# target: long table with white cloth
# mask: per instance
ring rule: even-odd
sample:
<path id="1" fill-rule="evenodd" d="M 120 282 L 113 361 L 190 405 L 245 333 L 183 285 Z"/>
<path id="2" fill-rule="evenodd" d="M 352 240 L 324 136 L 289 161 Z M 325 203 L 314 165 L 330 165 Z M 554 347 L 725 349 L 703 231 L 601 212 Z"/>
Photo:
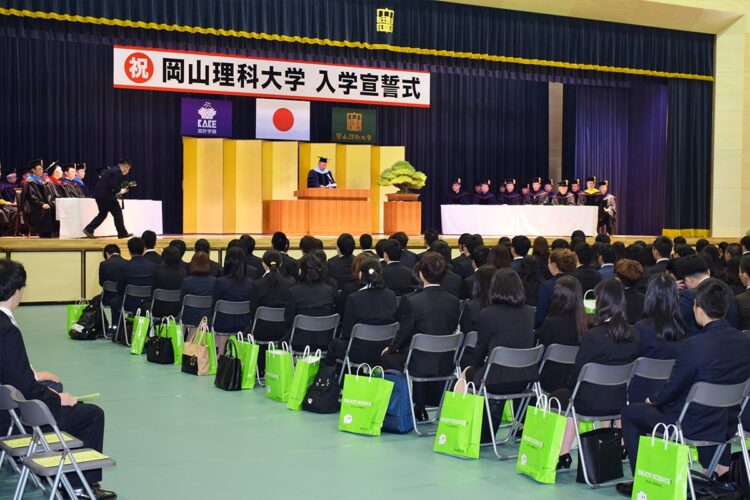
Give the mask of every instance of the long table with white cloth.
<path id="1" fill-rule="evenodd" d="M 506 235 L 561 236 L 569 237 L 576 230 L 581 230 L 588 236 L 596 236 L 598 207 L 588 206 L 489 205 L 441 205 L 442 223 L 442 235 L 459 235 L 465 233 L 489 235 Z"/>
<path id="2" fill-rule="evenodd" d="M 95 200 L 91 198 L 57 198 L 56 203 L 56 217 L 60 222 L 60 238 L 77 238 L 84 237 L 82 230 L 97 214 L 98 210 Z M 125 226 L 130 233 L 139 235 L 146 230 L 151 230 L 158 234 L 163 234 L 162 201 L 148 200 L 125 199 L 123 213 Z M 96 236 L 116 236 L 117 234 L 112 216 L 108 215 L 104 222 L 95 232 Z"/>

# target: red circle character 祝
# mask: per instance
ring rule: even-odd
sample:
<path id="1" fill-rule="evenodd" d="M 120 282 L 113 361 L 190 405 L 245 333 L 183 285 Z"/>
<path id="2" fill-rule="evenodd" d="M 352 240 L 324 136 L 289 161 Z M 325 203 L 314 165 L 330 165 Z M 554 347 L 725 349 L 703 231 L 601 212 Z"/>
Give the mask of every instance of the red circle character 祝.
<path id="1" fill-rule="evenodd" d="M 154 66 L 152 61 L 146 54 L 139 52 L 134 52 L 126 58 L 124 66 L 125 73 L 131 81 L 141 84 L 146 82 L 153 76 Z"/>

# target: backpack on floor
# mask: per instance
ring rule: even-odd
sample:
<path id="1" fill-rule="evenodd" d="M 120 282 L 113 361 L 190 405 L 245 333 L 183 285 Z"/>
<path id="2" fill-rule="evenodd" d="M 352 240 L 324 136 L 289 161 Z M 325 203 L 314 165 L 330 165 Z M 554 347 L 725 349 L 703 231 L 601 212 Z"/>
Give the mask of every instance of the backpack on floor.
<path id="1" fill-rule="evenodd" d="M 93 301 L 86 306 L 79 318 L 71 327 L 69 334 L 70 338 L 74 340 L 94 340 L 98 337 L 102 336 L 103 332 L 101 316 L 100 303 Z M 107 326 L 107 321 L 105 316 L 105 326 Z"/>
<path id="2" fill-rule="evenodd" d="M 388 370 L 385 374 L 385 379 L 393 382 L 394 384 L 385 418 L 383 423 L 382 430 L 387 432 L 398 433 L 407 433 L 413 430 L 413 424 L 411 404 L 408 391 L 408 382 L 405 376 L 399 372 L 395 372 Z"/>
<path id="3" fill-rule="evenodd" d="M 321 365 L 315 378 L 313 383 L 308 390 L 302 402 L 302 409 L 310 412 L 326 414 L 339 412 L 340 408 L 339 396 L 341 391 L 338 382 L 338 371 L 336 366 L 327 366 Z"/>

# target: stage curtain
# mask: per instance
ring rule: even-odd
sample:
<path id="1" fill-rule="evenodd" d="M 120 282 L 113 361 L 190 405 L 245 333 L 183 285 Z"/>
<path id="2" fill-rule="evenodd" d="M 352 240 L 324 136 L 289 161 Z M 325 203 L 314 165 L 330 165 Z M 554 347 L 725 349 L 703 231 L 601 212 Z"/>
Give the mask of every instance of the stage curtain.
<path id="1" fill-rule="evenodd" d="M 420 0 L 373 2 L 369 0 L 164 0 L 103 1 L 99 0 L 5 0 L 4 6 L 31 11 L 52 12 L 92 17 L 81 21 L 90 22 L 98 18 L 159 23 L 192 27 L 223 29 L 285 36 L 285 40 L 300 42 L 302 37 L 325 39 L 325 43 L 343 41 L 523 58 L 530 59 L 712 76 L 714 36 L 710 35 L 531 13 L 442 2 L 427 2 Z M 386 7 L 394 11 L 393 33 L 376 31 L 376 10 Z"/>
<path id="2" fill-rule="evenodd" d="M 703 235 L 710 226 L 710 198 L 712 159 L 712 104 L 713 90 L 712 85 L 699 82 L 669 81 L 669 121 L 668 142 L 669 160 L 667 220 L 666 228 L 673 231 L 678 230 L 688 235 L 699 234 Z"/>

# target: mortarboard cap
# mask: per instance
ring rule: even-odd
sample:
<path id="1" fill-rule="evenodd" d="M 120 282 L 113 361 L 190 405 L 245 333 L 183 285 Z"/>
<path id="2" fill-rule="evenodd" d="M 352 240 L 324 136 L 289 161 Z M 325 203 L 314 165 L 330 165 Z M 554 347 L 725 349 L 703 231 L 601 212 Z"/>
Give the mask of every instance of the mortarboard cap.
<path id="1" fill-rule="evenodd" d="M 534 183 L 538 183 L 541 184 L 542 182 L 542 178 L 540 177 L 535 177 L 531 179 L 530 184 Z"/>
<path id="2" fill-rule="evenodd" d="M 555 182 L 551 179 L 546 179 L 543 181 L 543 185 L 553 185 L 554 183 Z"/>
<path id="3" fill-rule="evenodd" d="M 44 161 L 41 159 L 35 159 L 37 160 L 32 160 L 27 163 L 27 169 L 31 170 L 32 169 L 39 165 L 43 166 L 44 168 Z"/>
<path id="4" fill-rule="evenodd" d="M 326 157 L 319 156 L 318 158 L 319 162 L 326 163 L 328 162 L 328 158 Z"/>
<path id="5" fill-rule="evenodd" d="M 486 184 L 487 185 L 491 185 L 491 180 L 489 179 L 484 179 L 479 183 L 482 185 Z"/>
<path id="6" fill-rule="evenodd" d="M 53 161 L 45 170 L 45 171 L 48 175 L 52 175 L 56 169 L 61 168 L 57 161 Z"/>
<path id="7" fill-rule="evenodd" d="M 588 182 L 592 182 L 596 183 L 597 181 L 596 176 L 591 176 L 593 177 L 588 177 L 586 180 L 587 184 Z"/>
<path id="8" fill-rule="evenodd" d="M 452 178 L 452 180 L 451 184 L 457 184 L 461 185 L 462 183 L 462 181 L 460 177 L 456 178 Z"/>
<path id="9" fill-rule="evenodd" d="M 573 179 L 570 184 L 573 185 L 580 185 L 580 179 Z"/>
<path id="10" fill-rule="evenodd" d="M 568 187 L 569 185 L 568 181 L 566 180 L 562 180 L 557 183 L 558 187 Z"/>
<path id="11" fill-rule="evenodd" d="M 71 168 L 75 168 L 77 164 L 73 163 L 69 163 L 61 165 L 61 166 L 64 172 L 65 171 Z"/>
<path id="12" fill-rule="evenodd" d="M 86 168 L 86 163 L 77 163 L 76 166 L 76 170 L 85 170 Z"/>
<path id="13" fill-rule="evenodd" d="M 504 180 L 504 184 L 511 184 L 515 185 L 516 183 L 516 179 L 511 178 L 507 178 Z"/>
<path id="14" fill-rule="evenodd" d="M 608 186 L 608 182 L 607 180 L 603 180 L 599 182 L 598 182 L 597 186 L 599 187 L 604 186 Z"/>

